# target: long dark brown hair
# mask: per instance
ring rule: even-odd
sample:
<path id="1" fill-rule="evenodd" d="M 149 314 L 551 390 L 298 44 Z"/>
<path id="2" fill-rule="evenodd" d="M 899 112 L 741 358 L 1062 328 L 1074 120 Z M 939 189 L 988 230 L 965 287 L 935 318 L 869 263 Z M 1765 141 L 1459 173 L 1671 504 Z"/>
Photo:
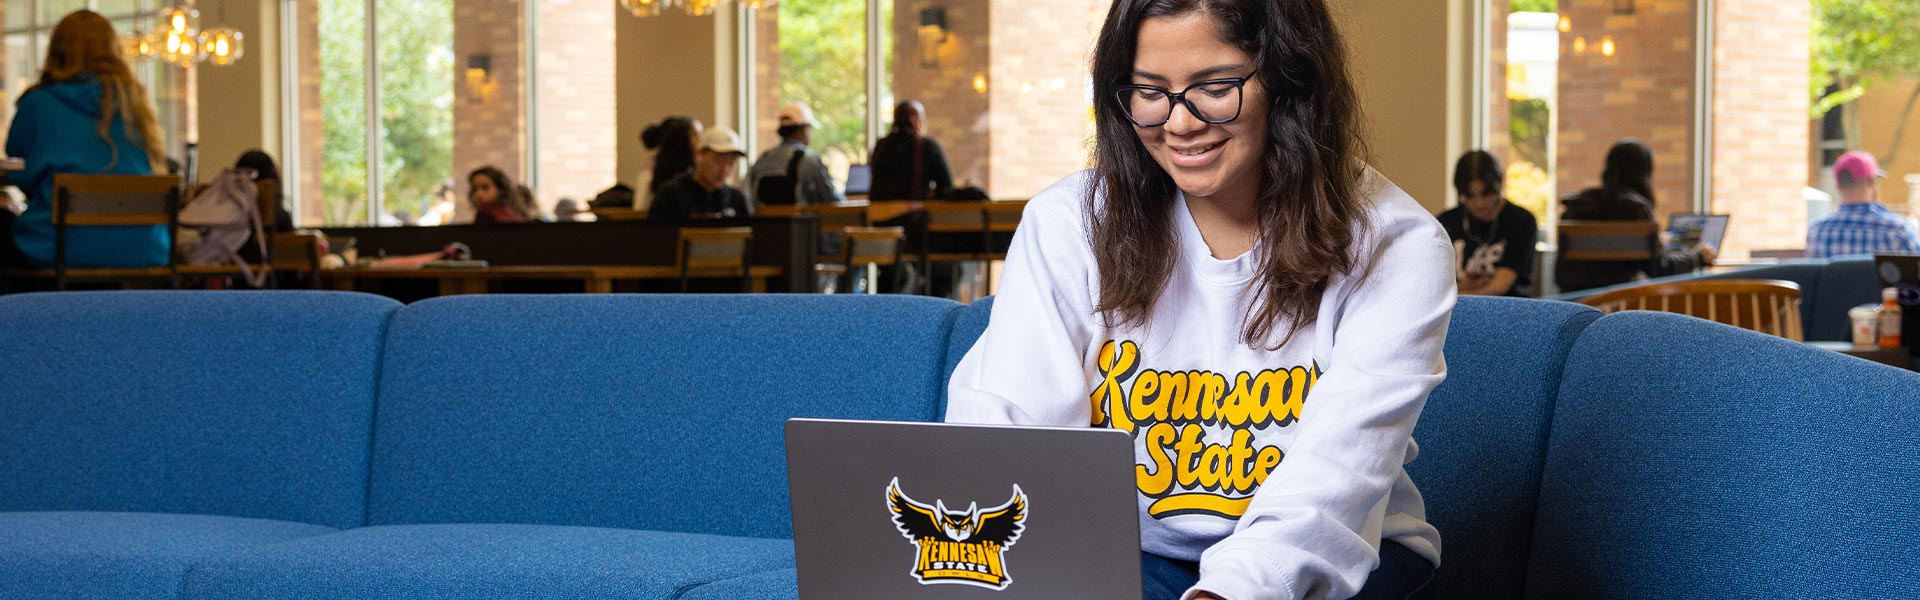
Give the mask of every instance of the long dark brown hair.
<path id="1" fill-rule="evenodd" d="M 1201 13 L 1212 19 L 1223 40 L 1253 57 L 1268 104 L 1267 145 L 1262 157 L 1257 203 L 1261 245 L 1242 342 L 1276 349 L 1316 321 L 1322 295 L 1332 277 L 1353 271 L 1355 231 L 1366 224 L 1366 200 L 1361 189 L 1366 154 L 1357 97 L 1348 74 L 1346 50 L 1323 0 L 1114 0 L 1092 56 L 1096 128 L 1094 163 L 1096 180 L 1085 199 L 1100 280 L 1098 309 L 1109 326 L 1143 324 L 1166 285 L 1180 254 L 1170 215 L 1177 193 L 1175 182 L 1152 158 L 1114 97 L 1117 87 L 1131 83 L 1140 24 L 1149 18 Z M 1285 323 L 1279 344 L 1268 344 Z"/>
<path id="2" fill-rule="evenodd" d="M 167 163 L 164 148 L 165 143 L 146 90 L 135 77 L 124 59 L 120 39 L 107 19 L 99 14 L 88 10 L 79 10 L 67 15 L 55 27 L 48 42 L 46 58 L 40 78 L 27 92 L 46 86 L 71 81 L 84 76 L 93 76 L 100 81 L 105 91 L 96 133 L 108 144 L 114 164 L 120 159 L 119 148 L 110 135 L 112 123 L 117 118 L 123 122 L 129 137 L 143 151 L 153 170 L 164 169 Z"/>

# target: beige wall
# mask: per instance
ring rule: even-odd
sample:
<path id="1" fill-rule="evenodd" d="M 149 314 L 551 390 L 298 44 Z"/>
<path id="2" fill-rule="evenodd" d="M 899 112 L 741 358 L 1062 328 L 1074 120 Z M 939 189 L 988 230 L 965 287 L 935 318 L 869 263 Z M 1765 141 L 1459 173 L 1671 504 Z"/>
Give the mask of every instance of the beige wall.
<path id="1" fill-rule="evenodd" d="M 646 165 L 648 154 L 639 141 L 639 134 L 647 125 L 673 115 L 690 115 L 706 124 L 719 123 L 719 91 L 722 86 L 732 87 L 731 64 L 723 75 L 716 54 L 717 37 L 722 33 L 720 19 L 713 16 L 693 17 L 675 12 L 655 17 L 639 18 L 616 12 L 614 3 L 609 2 L 609 18 L 616 19 L 616 102 L 617 168 L 620 179 L 629 183 Z M 725 31 L 727 39 L 732 39 L 731 27 Z"/>
<path id="2" fill-rule="evenodd" d="M 619 180 L 616 169 L 618 143 L 633 139 L 612 129 L 616 99 L 615 56 L 609 50 L 615 47 L 615 21 L 609 20 L 603 2 L 583 3 L 565 0 L 539 0 L 536 86 L 538 185 L 536 192 L 545 211 L 563 197 L 583 203 Z"/>
<path id="3" fill-rule="evenodd" d="M 199 144 L 201 159 L 200 180 L 210 180 L 248 149 L 263 149 L 278 162 L 284 162 L 281 144 L 282 125 L 279 32 L 281 3 L 252 0 L 202 0 L 198 4 L 203 16 L 203 26 L 225 24 L 243 32 L 245 55 L 233 65 L 221 67 L 204 64 L 197 68 Z M 221 14 L 225 19 L 220 23 L 213 23 L 208 17 Z"/>
<path id="4" fill-rule="evenodd" d="M 1869 89 L 1869 93 L 1849 109 L 1858 111 L 1861 128 L 1861 149 L 1874 153 L 1890 176 L 1881 182 L 1879 191 L 1882 202 L 1903 215 L 1920 209 L 1920 203 L 1913 198 L 1905 178 L 1910 175 L 1920 174 L 1920 109 L 1908 116 L 1907 126 L 1898 152 L 1892 152 L 1893 135 L 1908 100 L 1919 83 L 1912 81 L 1887 81 Z"/>
<path id="5" fill-rule="evenodd" d="M 1352 68 L 1365 114 L 1374 167 L 1433 212 L 1443 211 L 1450 198 L 1450 171 L 1453 159 L 1469 142 L 1470 92 L 1465 84 L 1472 31 L 1466 27 L 1472 0 L 1345 0 L 1332 4 L 1350 50 Z"/>

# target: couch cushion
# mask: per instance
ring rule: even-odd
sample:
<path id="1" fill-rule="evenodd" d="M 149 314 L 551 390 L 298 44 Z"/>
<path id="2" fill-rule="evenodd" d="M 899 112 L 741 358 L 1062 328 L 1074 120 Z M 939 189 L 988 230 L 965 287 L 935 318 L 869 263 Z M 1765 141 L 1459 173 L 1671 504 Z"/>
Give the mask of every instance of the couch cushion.
<path id="1" fill-rule="evenodd" d="M 411 305 L 397 315 L 389 342 L 378 416 L 369 518 L 372 524 L 503 522 L 608 527 L 768 537 L 791 536 L 782 424 L 791 417 L 934 421 L 950 322 L 960 306 L 950 301 L 909 296 L 571 295 L 442 298 Z"/>
<path id="2" fill-rule="evenodd" d="M 797 571 L 793 569 L 783 569 L 718 581 L 693 588 L 679 598 L 683 600 L 793 600 L 799 597 L 797 578 Z"/>
<path id="3" fill-rule="evenodd" d="M 0 511 L 79 510 L 226 515 L 349 527 L 363 523 L 374 383 L 385 327 L 399 303 L 366 294 L 290 292 L 93 292 L 0 296 L 0 356 L 8 357 L 0 391 Z"/>
<path id="4" fill-rule="evenodd" d="M 1407 468 L 1425 498 L 1429 520 L 1441 533 L 1443 563 L 1433 587 L 1442 598 L 1492 599 L 1521 597 L 1537 489 L 1545 454 L 1547 434 L 1565 358 L 1582 330 L 1600 316 L 1596 310 L 1571 303 L 1507 298 L 1462 297 L 1454 307 L 1445 348 L 1448 377 L 1431 394 L 1414 434 L 1422 454 Z"/>
<path id="5" fill-rule="evenodd" d="M 50 512 L 0 512 L 0 597 L 13 598 L 161 599 L 180 598 L 187 571 L 195 562 L 214 554 L 332 532 L 331 528 L 299 523 L 230 517 L 169 514 L 164 513 Z"/>
<path id="6" fill-rule="evenodd" d="M 1730 598 L 1920 598 L 1920 582 L 1906 558 L 1920 542 L 1920 530 L 1910 525 L 1920 510 L 1920 464 L 1908 458 L 1920 443 L 1919 375 L 1768 336 L 1671 314 L 1627 312 L 1601 318 L 1579 339 L 1569 361 L 1553 426 L 1528 575 L 1529 596 L 1544 598 L 1665 598 L 1707 596 Z"/>
<path id="7" fill-rule="evenodd" d="M 531 525 L 413 525 L 368 527 L 215 557 L 201 563 L 191 572 L 186 586 L 188 599 L 201 600 L 274 599 L 541 599 L 676 598 L 681 592 L 709 582 L 793 566 L 791 541 L 630 530 Z"/>
<path id="8" fill-rule="evenodd" d="M 1881 289 L 1885 284 L 1881 282 L 1871 256 L 1848 256 L 1829 259 L 1810 301 L 1805 303 L 1812 312 L 1805 322 L 1805 339 L 1821 341 L 1851 341 L 1851 331 L 1848 310 L 1862 304 L 1877 304 L 1881 302 Z"/>
<path id="9" fill-rule="evenodd" d="M 944 417 L 947 399 L 947 387 L 945 383 L 949 381 L 958 364 L 976 343 L 989 324 L 994 298 L 988 297 L 976 301 L 965 308 L 955 319 L 947 348 L 947 357 L 942 374 L 941 397 L 938 415 Z"/>

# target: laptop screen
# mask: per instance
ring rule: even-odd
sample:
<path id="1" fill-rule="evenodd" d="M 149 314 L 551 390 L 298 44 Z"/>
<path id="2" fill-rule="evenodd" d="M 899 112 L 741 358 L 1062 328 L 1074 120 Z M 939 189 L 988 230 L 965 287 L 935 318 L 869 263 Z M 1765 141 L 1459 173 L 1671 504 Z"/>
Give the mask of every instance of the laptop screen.
<path id="1" fill-rule="evenodd" d="M 1730 215 L 1698 214 L 1675 214 L 1671 218 L 1668 230 L 1670 234 L 1668 249 L 1690 249 L 1704 244 L 1718 252 L 1724 239 Z"/>
<path id="2" fill-rule="evenodd" d="M 844 193 L 849 194 L 865 194 L 870 193 L 872 182 L 871 165 L 853 165 L 849 167 Z"/>

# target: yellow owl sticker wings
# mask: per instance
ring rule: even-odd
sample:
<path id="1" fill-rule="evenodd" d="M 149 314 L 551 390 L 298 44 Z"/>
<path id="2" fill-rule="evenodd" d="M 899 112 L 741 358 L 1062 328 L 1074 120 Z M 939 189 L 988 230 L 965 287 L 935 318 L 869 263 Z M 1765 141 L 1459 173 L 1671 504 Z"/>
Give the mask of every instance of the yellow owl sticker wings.
<path id="1" fill-rule="evenodd" d="M 887 487 L 888 505 L 896 528 L 919 549 L 919 557 L 912 575 L 923 584 L 958 583 L 1003 590 L 1011 581 L 1006 572 L 1003 557 L 1005 549 L 1016 543 L 1024 530 L 1027 513 L 1027 497 L 1016 483 L 1011 498 L 1004 504 L 983 510 L 971 502 L 966 511 L 949 511 L 940 499 L 930 506 L 912 499 L 901 491 L 897 477 Z"/>

